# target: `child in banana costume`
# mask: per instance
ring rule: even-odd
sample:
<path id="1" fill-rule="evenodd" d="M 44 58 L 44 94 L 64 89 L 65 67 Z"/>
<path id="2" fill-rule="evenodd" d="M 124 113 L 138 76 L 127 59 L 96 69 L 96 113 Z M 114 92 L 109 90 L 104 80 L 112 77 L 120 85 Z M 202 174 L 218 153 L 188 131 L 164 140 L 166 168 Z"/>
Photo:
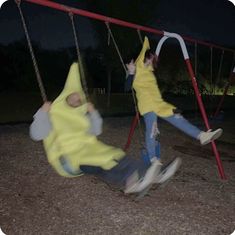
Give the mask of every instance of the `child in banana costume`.
<path id="1" fill-rule="evenodd" d="M 132 60 L 127 66 L 129 74 L 126 81 L 125 87 L 126 91 L 130 89 L 132 85 L 136 93 L 138 108 L 140 113 L 144 118 L 146 128 L 145 135 L 145 139 L 146 147 L 150 160 L 161 157 L 156 155 L 156 143 L 155 138 L 159 131 L 157 128 L 157 120 L 158 116 L 163 119 L 170 123 L 188 135 L 200 141 L 201 144 L 204 145 L 220 137 L 222 133 L 222 129 L 218 129 L 214 131 L 209 131 L 205 132 L 193 125 L 189 122 L 180 114 L 178 109 L 173 105 L 166 102 L 162 97 L 154 72 L 157 63 L 155 54 L 151 53 L 149 41 L 147 37 L 145 38 L 142 49 L 136 61 Z"/>

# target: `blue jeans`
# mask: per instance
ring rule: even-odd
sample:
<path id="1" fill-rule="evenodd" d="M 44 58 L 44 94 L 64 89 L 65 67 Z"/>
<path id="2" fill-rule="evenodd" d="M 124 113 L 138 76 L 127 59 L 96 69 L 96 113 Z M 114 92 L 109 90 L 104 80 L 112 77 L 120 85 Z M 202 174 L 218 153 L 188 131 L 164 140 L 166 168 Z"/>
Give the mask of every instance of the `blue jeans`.
<path id="1" fill-rule="evenodd" d="M 60 161 L 64 170 L 68 173 L 75 176 L 81 174 L 81 173 L 90 174 L 98 177 L 105 182 L 122 188 L 125 187 L 128 177 L 136 171 L 138 172 L 140 178 L 144 175 L 147 169 L 147 166 L 140 160 L 136 160 L 126 156 L 119 161 L 118 160 L 116 166 L 109 170 L 105 170 L 100 167 L 95 166 L 81 165 L 80 167 L 80 171 L 73 171 L 73 170 L 70 166 L 66 160 L 66 157 L 61 157 Z"/>
<path id="2" fill-rule="evenodd" d="M 147 154 L 150 159 L 154 157 L 160 158 L 160 157 L 156 152 L 156 145 L 159 144 L 156 140 L 158 127 L 157 126 L 157 115 L 153 112 L 149 112 L 144 115 L 145 127 L 145 145 L 147 153 Z"/>
<path id="3" fill-rule="evenodd" d="M 150 159 L 155 156 L 158 157 L 160 156 L 156 156 L 156 142 L 155 138 L 156 138 L 157 118 L 158 118 L 156 113 L 152 112 L 149 112 L 144 115 L 145 127 L 145 142 L 147 151 L 150 158 Z M 160 117 L 164 120 L 170 123 L 174 126 L 182 131 L 186 134 L 196 139 L 198 139 L 198 135 L 200 134 L 201 130 L 196 127 L 186 120 L 182 115 L 178 114 L 174 114 L 174 115 L 167 117 Z"/>

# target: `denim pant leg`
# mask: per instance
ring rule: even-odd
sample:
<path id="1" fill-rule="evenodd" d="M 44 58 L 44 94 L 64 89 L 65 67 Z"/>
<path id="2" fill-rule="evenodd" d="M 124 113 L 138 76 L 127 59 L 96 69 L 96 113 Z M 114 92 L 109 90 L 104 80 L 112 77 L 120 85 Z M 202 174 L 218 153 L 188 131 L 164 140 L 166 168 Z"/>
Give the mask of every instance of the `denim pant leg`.
<path id="1" fill-rule="evenodd" d="M 174 115 L 164 118 L 163 116 L 162 118 L 188 135 L 196 139 L 198 139 L 198 135 L 200 134 L 201 130 L 195 126 L 193 125 L 182 116 L 183 115 L 177 114 L 174 114 Z"/>
<path id="2" fill-rule="evenodd" d="M 156 138 L 155 134 L 155 130 L 157 123 L 157 117 L 156 113 L 152 112 L 149 112 L 144 115 L 145 127 L 145 142 L 148 155 L 150 159 L 156 156 L 156 142 L 155 138 Z"/>
<path id="3" fill-rule="evenodd" d="M 146 167 L 141 161 L 137 161 L 126 156 L 120 160 L 116 166 L 109 170 L 105 170 L 100 167 L 90 166 L 81 165 L 80 168 L 85 174 L 91 174 L 97 176 L 106 182 L 120 187 L 125 187 L 127 178 L 136 171 L 138 171 L 140 177 L 142 177 L 146 171 Z"/>

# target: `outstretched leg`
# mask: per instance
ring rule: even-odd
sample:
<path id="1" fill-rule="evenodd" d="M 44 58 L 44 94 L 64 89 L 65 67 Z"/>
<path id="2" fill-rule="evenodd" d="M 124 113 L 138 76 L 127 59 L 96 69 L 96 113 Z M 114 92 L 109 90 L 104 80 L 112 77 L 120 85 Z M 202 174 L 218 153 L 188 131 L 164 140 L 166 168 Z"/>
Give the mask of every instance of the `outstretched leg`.
<path id="1" fill-rule="evenodd" d="M 209 131 L 205 132 L 201 130 L 197 127 L 193 125 L 180 114 L 174 114 L 174 115 L 167 117 L 162 117 L 162 118 L 188 135 L 194 138 L 195 139 L 199 140 L 202 145 L 204 145 L 210 142 L 211 141 L 216 139 L 220 137 L 222 133 L 222 129 L 220 129 L 220 128 L 214 131 Z"/>
<path id="2" fill-rule="evenodd" d="M 122 190 L 123 188 L 125 193 L 137 193 L 142 191 L 153 184 L 159 173 L 162 165 L 157 161 L 153 162 L 150 166 L 146 166 L 143 162 L 132 159 L 127 156 L 118 161 L 116 166 L 109 170 L 105 170 L 99 167 L 91 166 L 80 166 L 80 168 L 83 172 L 87 174 L 91 174 L 97 176 L 107 183 L 119 186 Z"/>

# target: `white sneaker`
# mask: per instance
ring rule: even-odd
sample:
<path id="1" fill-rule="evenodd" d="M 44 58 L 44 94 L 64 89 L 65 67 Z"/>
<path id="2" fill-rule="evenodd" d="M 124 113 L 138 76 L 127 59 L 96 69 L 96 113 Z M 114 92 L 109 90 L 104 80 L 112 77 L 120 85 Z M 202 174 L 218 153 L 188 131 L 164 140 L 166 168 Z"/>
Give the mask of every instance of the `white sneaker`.
<path id="1" fill-rule="evenodd" d="M 151 158 L 151 165 L 146 172 L 145 176 L 143 178 L 139 183 L 139 184 L 137 188 L 137 192 L 141 192 L 142 191 L 149 186 L 154 183 L 155 180 L 157 176 L 158 176 L 162 166 L 162 163 L 158 160 L 155 157 L 153 161 Z"/>
<path id="2" fill-rule="evenodd" d="M 139 175 L 137 169 L 133 174 L 129 176 L 127 180 L 126 185 L 124 192 L 124 193 L 129 194 L 127 193 L 132 193 L 136 192 L 136 189 L 138 185 L 139 179 L 140 181 Z"/>
<path id="3" fill-rule="evenodd" d="M 153 184 L 161 169 L 162 164 L 161 164 L 159 160 L 158 161 L 157 159 L 153 161 L 151 165 L 147 170 L 143 178 L 137 180 L 138 174 L 137 172 L 135 173 L 128 179 L 126 188 L 124 191 L 126 194 L 131 193 L 137 193 L 142 191 L 146 188 L 152 184 Z M 133 181 L 133 183 L 130 182 Z"/>
<path id="4" fill-rule="evenodd" d="M 206 132 L 204 132 L 204 131 L 199 134 L 199 138 L 201 145 L 205 145 L 214 140 L 215 140 L 221 136 L 223 131 L 220 127 L 219 129 L 218 129 L 214 131 L 209 130 Z"/>
<path id="5" fill-rule="evenodd" d="M 163 183 L 172 177 L 176 172 L 179 168 L 182 163 L 182 162 L 181 158 L 178 157 L 172 161 L 168 164 L 162 167 L 161 171 L 160 172 L 156 178 L 155 177 L 154 183 L 158 183 L 161 184 Z"/>

